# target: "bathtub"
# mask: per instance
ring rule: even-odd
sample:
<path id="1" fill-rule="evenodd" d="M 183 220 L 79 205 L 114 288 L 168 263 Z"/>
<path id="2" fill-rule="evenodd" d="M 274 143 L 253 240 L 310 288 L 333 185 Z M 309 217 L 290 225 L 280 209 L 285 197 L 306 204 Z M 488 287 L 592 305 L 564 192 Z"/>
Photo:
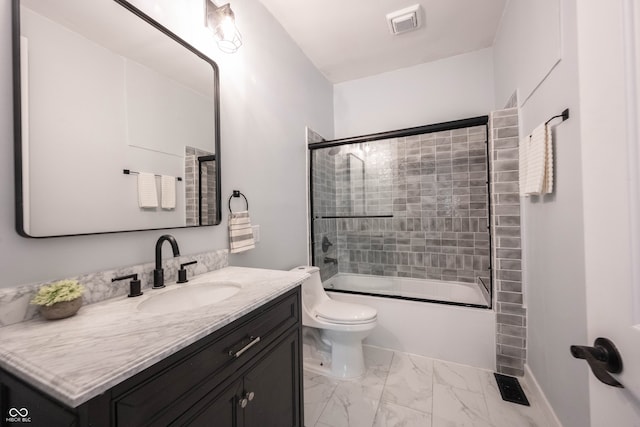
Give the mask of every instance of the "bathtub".
<path id="1" fill-rule="evenodd" d="M 428 288 L 420 279 L 401 279 L 341 273 L 324 282 L 328 296 L 336 300 L 367 305 L 376 309 L 378 313 L 378 325 L 364 342 L 366 344 L 486 369 L 495 370 L 496 315 L 492 309 L 396 298 L 400 289 L 418 291 L 415 286 L 422 282 L 419 291 L 420 299 L 429 300 L 436 298 L 426 298 L 425 295 L 433 296 L 439 285 L 427 292 L 422 288 Z M 464 288 L 445 292 L 438 295 L 437 300 L 455 293 L 456 299 L 467 292 L 470 284 L 465 284 Z M 333 291 L 328 287 L 331 283 L 336 290 L 350 280 L 350 293 Z M 368 294 L 355 294 L 358 285 L 362 286 L 361 291 Z M 487 306 L 483 295 L 481 304 Z M 374 292 L 381 296 L 373 296 Z"/>
<path id="2" fill-rule="evenodd" d="M 482 285 L 471 283 L 442 281 L 438 280 L 420 279 L 343 273 L 339 273 L 323 282 L 325 290 L 331 290 L 361 293 L 424 300 L 431 302 L 442 302 L 452 304 L 467 305 L 479 307 L 489 307 L 488 294 Z"/>

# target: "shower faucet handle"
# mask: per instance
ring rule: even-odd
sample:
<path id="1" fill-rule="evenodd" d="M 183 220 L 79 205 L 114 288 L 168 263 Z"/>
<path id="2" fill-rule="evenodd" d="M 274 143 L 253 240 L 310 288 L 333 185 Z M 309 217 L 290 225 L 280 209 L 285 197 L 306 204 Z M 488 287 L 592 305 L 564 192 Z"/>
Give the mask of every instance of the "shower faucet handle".
<path id="1" fill-rule="evenodd" d="M 322 249 L 323 253 L 329 252 L 328 251 L 330 246 L 334 246 L 333 245 L 326 236 L 323 236 L 322 243 Z"/>

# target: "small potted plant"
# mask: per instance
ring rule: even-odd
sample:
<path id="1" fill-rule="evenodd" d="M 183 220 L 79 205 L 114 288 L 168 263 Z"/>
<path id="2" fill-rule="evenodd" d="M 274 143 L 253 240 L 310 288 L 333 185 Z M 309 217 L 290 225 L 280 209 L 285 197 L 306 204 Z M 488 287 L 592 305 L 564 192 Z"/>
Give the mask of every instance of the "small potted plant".
<path id="1" fill-rule="evenodd" d="M 45 285 L 40 288 L 31 302 L 31 303 L 39 306 L 40 314 L 47 319 L 60 319 L 72 316 L 78 311 L 82 304 L 82 294 L 85 288 L 75 280 L 62 280 L 49 285 Z"/>

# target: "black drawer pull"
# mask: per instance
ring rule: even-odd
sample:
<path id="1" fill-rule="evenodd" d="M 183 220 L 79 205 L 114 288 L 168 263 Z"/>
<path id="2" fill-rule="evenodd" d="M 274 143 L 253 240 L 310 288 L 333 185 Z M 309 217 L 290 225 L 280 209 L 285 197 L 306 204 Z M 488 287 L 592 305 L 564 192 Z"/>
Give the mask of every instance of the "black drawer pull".
<path id="1" fill-rule="evenodd" d="M 259 337 L 260 336 L 256 337 L 251 336 L 250 338 L 250 342 L 244 346 L 244 347 L 237 351 L 233 350 L 229 350 L 228 354 L 232 357 L 238 358 L 239 357 L 245 352 L 258 343 L 262 339 Z"/>

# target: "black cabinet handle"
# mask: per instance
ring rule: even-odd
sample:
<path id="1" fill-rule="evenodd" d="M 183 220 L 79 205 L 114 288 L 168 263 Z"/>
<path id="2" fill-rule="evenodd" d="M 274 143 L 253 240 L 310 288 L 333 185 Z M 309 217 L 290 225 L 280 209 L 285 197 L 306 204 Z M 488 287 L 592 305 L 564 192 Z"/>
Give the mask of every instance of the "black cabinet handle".
<path id="1" fill-rule="evenodd" d="M 615 387 L 624 388 L 624 386 L 615 379 L 610 373 L 621 373 L 623 366 L 620 354 L 614 344 L 610 340 L 600 337 L 594 341 L 594 347 L 572 345 L 570 348 L 571 354 L 576 358 L 586 360 L 593 373 L 597 379 L 606 384 Z"/>

